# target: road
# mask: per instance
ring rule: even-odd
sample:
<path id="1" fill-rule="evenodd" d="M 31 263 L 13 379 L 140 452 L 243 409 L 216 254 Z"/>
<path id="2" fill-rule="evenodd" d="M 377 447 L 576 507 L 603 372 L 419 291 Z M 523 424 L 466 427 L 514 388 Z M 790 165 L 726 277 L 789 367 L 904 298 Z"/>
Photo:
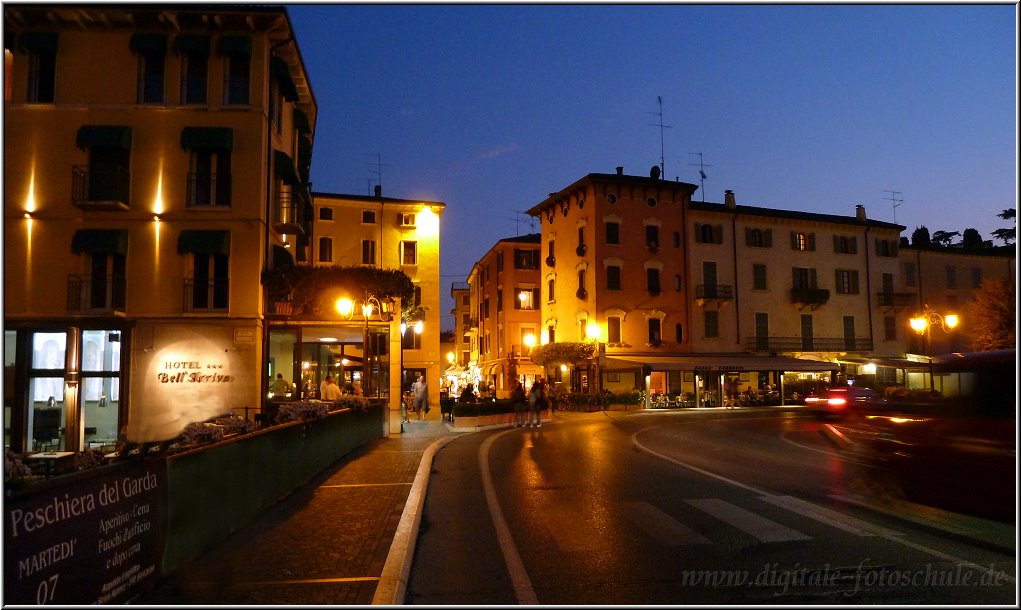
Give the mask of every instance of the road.
<path id="1" fill-rule="evenodd" d="M 435 457 L 405 602 L 409 604 L 934 604 L 1017 604 L 1015 525 L 966 518 L 915 505 L 890 504 L 872 494 L 862 475 L 864 466 L 835 449 L 820 432 L 822 425 L 803 413 L 762 409 L 654 412 L 561 413 L 538 429 L 500 429 L 465 435 L 448 443 Z"/>

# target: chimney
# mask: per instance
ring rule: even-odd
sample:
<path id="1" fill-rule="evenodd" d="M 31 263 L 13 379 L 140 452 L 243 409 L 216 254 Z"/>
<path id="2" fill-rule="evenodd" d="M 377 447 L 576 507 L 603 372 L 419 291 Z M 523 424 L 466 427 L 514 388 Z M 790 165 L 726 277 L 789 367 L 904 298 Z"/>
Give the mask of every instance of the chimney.
<path id="1" fill-rule="evenodd" d="M 382 197 L 381 186 L 382 185 L 375 185 L 374 190 L 374 195 L 377 197 Z"/>
<path id="2" fill-rule="evenodd" d="M 616 169 L 616 173 L 618 176 L 622 176 L 623 174 L 623 166 L 617 166 Z"/>
<path id="3" fill-rule="evenodd" d="M 725 206 L 730 209 L 736 209 L 736 203 L 735 196 L 733 191 L 728 188 L 725 192 Z"/>
<path id="4" fill-rule="evenodd" d="M 860 222 L 865 222 L 867 219 L 865 209 L 863 204 L 857 204 L 855 209 L 856 211 L 856 220 Z"/>

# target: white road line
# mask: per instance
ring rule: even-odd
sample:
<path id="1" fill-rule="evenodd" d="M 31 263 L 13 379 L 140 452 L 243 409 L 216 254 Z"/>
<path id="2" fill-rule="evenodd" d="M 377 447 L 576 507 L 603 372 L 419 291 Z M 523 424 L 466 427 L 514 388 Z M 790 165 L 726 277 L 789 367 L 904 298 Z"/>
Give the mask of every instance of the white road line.
<path id="1" fill-rule="evenodd" d="M 826 450 L 813 447 L 792 440 L 787 437 L 788 432 L 785 432 L 780 435 L 780 439 L 787 443 L 805 450 L 807 450 L 823 454 L 845 462 L 863 466 L 871 466 L 867 462 L 853 459 L 853 458 Z"/>
<path id="2" fill-rule="evenodd" d="M 482 443 L 479 455 L 479 461 L 483 486 L 490 513 L 513 585 L 515 594 L 520 605 L 538 605 L 539 603 L 504 517 L 495 490 L 489 466 L 489 450 L 494 441 L 512 430 L 507 430 L 490 436 Z"/>
<path id="3" fill-rule="evenodd" d="M 760 496 L 761 500 L 794 512 L 806 517 L 859 536 L 874 536 L 878 535 L 897 536 L 902 534 L 835 511 L 792 496 Z"/>
<path id="4" fill-rule="evenodd" d="M 624 502 L 621 507 L 628 519 L 635 525 L 657 540 L 662 546 L 678 546 L 694 544 L 711 544 L 711 541 L 700 534 L 677 521 L 658 508 L 647 502 Z"/>
<path id="5" fill-rule="evenodd" d="M 710 498 L 686 500 L 686 502 L 717 519 L 721 520 L 749 534 L 763 542 L 781 542 L 810 539 L 811 537 L 798 531 L 771 520 L 767 519 L 747 510 L 720 499 Z"/>

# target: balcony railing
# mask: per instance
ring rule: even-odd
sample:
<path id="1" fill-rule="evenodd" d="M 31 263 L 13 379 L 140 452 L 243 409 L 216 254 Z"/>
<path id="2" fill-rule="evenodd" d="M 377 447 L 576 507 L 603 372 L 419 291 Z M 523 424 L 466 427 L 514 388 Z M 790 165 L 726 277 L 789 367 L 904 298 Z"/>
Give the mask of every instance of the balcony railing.
<path id="1" fill-rule="evenodd" d="M 188 173 L 187 198 L 187 207 L 192 208 L 205 208 L 230 207 L 232 192 L 232 178 L 230 173 L 193 173 Z"/>
<path id="2" fill-rule="evenodd" d="M 88 314 L 107 314 L 125 311 L 126 293 L 126 280 L 124 276 L 96 276 L 68 275 L 67 310 L 70 312 Z"/>
<path id="3" fill-rule="evenodd" d="M 130 173 L 128 169 L 120 166 L 100 166 L 73 166 L 72 201 L 75 206 L 85 208 L 103 208 L 130 209 Z"/>
<path id="4" fill-rule="evenodd" d="M 873 349 L 872 338 L 856 337 L 799 337 L 752 336 L 745 339 L 745 345 L 756 351 L 779 352 L 867 352 Z"/>
<path id="5" fill-rule="evenodd" d="M 224 312 L 228 310 L 229 300 L 229 280 L 225 279 L 197 280 L 193 278 L 184 278 L 184 295 L 183 312 Z"/>
<path id="6" fill-rule="evenodd" d="M 733 300 L 733 289 L 731 285 L 713 284 L 706 285 L 700 284 L 696 286 L 696 298 L 700 300 Z"/>
<path id="7" fill-rule="evenodd" d="M 277 193 L 275 204 L 274 227 L 278 232 L 288 234 L 307 234 L 308 221 L 305 217 L 304 211 L 305 207 L 300 198 L 292 192 L 282 191 Z"/>
<path id="8" fill-rule="evenodd" d="M 913 293 L 903 293 L 879 292 L 877 295 L 877 304 L 882 307 L 888 307 L 903 308 L 910 307 L 917 304 L 917 295 Z"/>
<path id="9" fill-rule="evenodd" d="M 830 294 L 829 289 L 805 288 L 792 288 L 790 293 L 791 303 L 797 304 L 817 306 L 828 302 Z"/>

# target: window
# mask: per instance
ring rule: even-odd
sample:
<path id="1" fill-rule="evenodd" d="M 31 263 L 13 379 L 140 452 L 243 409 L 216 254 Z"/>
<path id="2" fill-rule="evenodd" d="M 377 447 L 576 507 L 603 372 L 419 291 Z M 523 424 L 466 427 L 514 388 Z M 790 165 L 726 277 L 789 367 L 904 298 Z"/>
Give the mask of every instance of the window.
<path id="1" fill-rule="evenodd" d="M 856 347 L 855 336 L 855 321 L 854 316 L 843 316 L 844 348 L 847 351 L 854 351 Z"/>
<path id="2" fill-rule="evenodd" d="M 675 340 L 678 344 L 683 343 L 683 327 L 681 323 L 677 323 L 675 326 Z"/>
<path id="3" fill-rule="evenodd" d="M 193 261 L 191 310 L 226 310 L 228 306 L 229 284 L 229 260 L 227 254 L 211 253 L 193 253 Z"/>
<path id="4" fill-rule="evenodd" d="M 674 231 L 672 235 L 672 243 L 673 247 L 678 248 L 680 247 L 680 234 L 678 231 Z"/>
<path id="5" fill-rule="evenodd" d="M 859 294 L 859 272 L 856 270 L 846 270 L 838 269 L 836 272 L 836 292 L 839 294 Z"/>
<path id="6" fill-rule="evenodd" d="M 767 290 L 767 266 L 764 264 L 753 264 L 753 290 Z"/>
<path id="7" fill-rule="evenodd" d="M 952 266 L 946 266 L 946 287 L 949 289 L 957 289 L 957 278 L 956 267 Z"/>
<path id="8" fill-rule="evenodd" d="M 971 270 L 971 284 L 973 289 L 977 289 L 980 288 L 982 281 L 982 269 L 974 266 Z"/>
<path id="9" fill-rule="evenodd" d="M 27 103 L 53 103 L 55 99 L 55 89 L 57 38 L 56 33 L 27 32 L 20 35 L 19 44 L 26 49 L 28 56 L 28 64 Z"/>
<path id="10" fill-rule="evenodd" d="M 496 258 L 497 272 L 498 274 L 502 272 L 504 268 L 504 253 L 505 252 L 501 251 L 496 254 Z"/>
<path id="11" fill-rule="evenodd" d="M 555 341 L 555 327 L 551 325 L 547 327 L 548 341 L 550 343 L 554 343 Z"/>
<path id="12" fill-rule="evenodd" d="M 756 312 L 754 317 L 755 323 L 755 349 L 759 351 L 767 351 L 769 348 L 769 330 L 768 313 Z"/>
<path id="13" fill-rule="evenodd" d="M 191 105 L 195 104 L 202 105 L 207 103 L 208 85 L 209 41 L 208 37 L 194 36 L 179 36 L 176 41 L 177 50 L 182 55 L 181 80 L 181 90 L 180 99 L 182 104 Z"/>
<path id="14" fill-rule="evenodd" d="M 514 249 L 514 259 L 515 269 L 528 270 L 539 269 L 539 250 L 529 249 Z"/>
<path id="15" fill-rule="evenodd" d="M 415 331 L 414 327 L 408 326 L 402 336 L 401 343 L 402 349 L 409 350 L 422 349 L 422 334 Z"/>
<path id="16" fill-rule="evenodd" d="M 816 270 L 808 268 L 796 268 L 792 268 L 792 279 L 793 277 L 792 287 L 796 289 L 810 289 L 816 287 Z"/>
<path id="17" fill-rule="evenodd" d="M 761 230 L 763 229 L 746 228 L 746 245 L 749 247 L 767 248 L 772 246 L 772 229 Z"/>
<path id="18" fill-rule="evenodd" d="M 673 284 L 675 292 L 680 292 L 682 289 L 682 280 L 680 274 L 675 274 Z"/>
<path id="19" fill-rule="evenodd" d="M 579 299 L 583 299 L 587 297 L 586 282 L 586 269 L 579 269 L 577 277 L 578 277 L 578 285 L 577 296 Z"/>
<path id="20" fill-rule="evenodd" d="M 905 286 L 912 287 L 916 286 L 916 267 L 915 263 L 904 263 L 904 282 Z"/>
<path id="21" fill-rule="evenodd" d="M 376 261 L 375 250 L 376 252 L 376 244 L 374 240 L 362 240 L 362 246 L 361 250 L 362 252 L 361 263 L 367 265 L 374 265 Z"/>
<path id="22" fill-rule="evenodd" d="M 250 101 L 250 63 L 250 41 L 243 37 L 222 37 L 220 43 L 225 62 L 223 90 L 223 104 L 228 105 L 248 105 Z M 225 53 L 224 45 L 230 41 L 238 41 L 235 48 L 231 48 L 229 53 Z M 249 42 L 247 49 L 243 46 L 245 41 Z M 229 43 L 234 46 L 234 42 Z"/>
<path id="23" fill-rule="evenodd" d="M 82 425 L 85 435 L 85 447 L 96 447 L 114 444 L 118 437 L 120 428 L 119 421 L 121 334 L 118 330 L 81 330 L 82 349 L 81 380 L 81 401 L 83 413 Z"/>
<path id="24" fill-rule="evenodd" d="M 661 293 L 660 274 L 660 270 L 657 268 L 649 268 L 646 270 L 647 278 L 647 290 L 653 295 L 657 295 Z"/>
<path id="25" fill-rule="evenodd" d="M 618 265 L 608 265 L 606 268 L 606 278 L 607 290 L 621 290 L 621 267 Z"/>
<path id="26" fill-rule="evenodd" d="M 695 225 L 695 235 L 697 243 L 716 244 L 723 244 L 723 225 L 712 225 L 697 223 Z"/>
<path id="27" fill-rule="evenodd" d="M 580 226 L 582 227 L 578 227 L 578 244 L 579 256 L 583 252 L 585 247 L 585 243 L 584 226 Z"/>
<path id="28" fill-rule="evenodd" d="M 555 240 L 548 240 L 548 246 L 547 265 L 553 266 L 553 261 L 555 261 Z"/>
<path id="29" fill-rule="evenodd" d="M 660 345 L 662 341 L 661 328 L 661 320 L 658 318 L 648 318 L 648 341 L 651 345 L 656 346 Z"/>
<path id="30" fill-rule="evenodd" d="M 876 238 L 875 243 L 876 256 L 889 257 L 896 257 L 898 254 L 898 244 L 897 240 L 885 240 Z"/>
<path id="31" fill-rule="evenodd" d="M 613 344 L 619 344 L 622 342 L 621 333 L 621 318 L 618 316 L 609 316 L 607 319 L 607 342 Z"/>
<path id="32" fill-rule="evenodd" d="M 334 220 L 334 212 L 333 208 L 327 207 L 320 207 L 319 210 L 319 220 L 324 221 L 330 221 Z"/>
<path id="33" fill-rule="evenodd" d="M 706 310 L 704 313 L 704 338 L 719 338 L 719 315 L 718 311 L 710 310 Z"/>
<path id="34" fill-rule="evenodd" d="M 165 37 L 159 36 L 150 37 L 153 43 L 138 51 L 138 65 L 137 102 L 141 104 L 163 104 L 165 99 L 165 85 L 166 63 Z"/>
<path id="35" fill-rule="evenodd" d="M 620 226 L 619 222 L 611 221 L 607 221 L 605 225 L 606 244 L 620 245 Z"/>
<path id="36" fill-rule="evenodd" d="M 269 101 L 270 105 L 270 115 L 271 123 L 274 129 L 275 133 L 280 134 L 282 129 L 283 105 L 283 94 L 278 80 L 275 77 L 270 83 Z"/>
<path id="37" fill-rule="evenodd" d="M 375 211 L 363 210 L 362 213 L 362 218 L 361 220 L 362 224 L 376 224 L 376 215 Z"/>
<path id="38" fill-rule="evenodd" d="M 231 151 L 223 149 L 219 150 L 208 148 L 196 148 L 191 151 L 187 207 L 230 207 L 232 190 Z"/>
<path id="39" fill-rule="evenodd" d="M 646 225 L 646 242 L 648 248 L 655 249 L 659 247 L 659 227 L 655 225 Z"/>
<path id="40" fill-rule="evenodd" d="M 73 201 L 77 206 L 106 207 L 128 209 L 130 202 L 130 149 L 131 133 L 130 128 L 100 125 L 84 125 L 78 131 L 77 142 L 78 148 L 88 148 L 88 165 L 85 167 L 75 166 L 73 176 Z"/>
<path id="41" fill-rule="evenodd" d="M 657 199 L 654 197 L 651 197 L 647 198 L 646 203 L 649 207 L 655 207 L 657 204 Z"/>
<path id="42" fill-rule="evenodd" d="M 834 235 L 834 253 L 851 254 L 857 254 L 857 240 L 855 236 Z"/>
<path id="43" fill-rule="evenodd" d="M 801 314 L 801 346 L 803 351 L 813 351 L 814 347 L 814 322 L 811 314 Z"/>
<path id="44" fill-rule="evenodd" d="M 555 279 L 549 279 L 547 283 L 547 303 L 555 303 Z"/>
<path id="45" fill-rule="evenodd" d="M 482 308 L 482 319 L 488 319 L 490 316 L 489 297 L 487 296 L 483 299 Z"/>
<path id="46" fill-rule="evenodd" d="M 498 312 L 503 311 L 503 290 L 500 288 L 498 288 L 496 294 L 496 308 Z M 519 305 L 516 301 L 515 305 L 515 309 L 520 309 Z"/>
<path id="47" fill-rule="evenodd" d="M 518 288 L 514 290 L 516 294 L 515 303 L 515 309 L 528 310 L 534 310 L 538 309 L 538 302 L 540 297 L 538 288 Z"/>
<path id="48" fill-rule="evenodd" d="M 793 250 L 802 251 L 815 251 L 815 233 L 810 233 L 791 231 L 791 246 Z"/>
<path id="49" fill-rule="evenodd" d="M 884 332 L 884 340 L 889 341 L 897 341 L 896 324 L 896 318 L 893 316 L 887 316 L 883 318 Z"/>
<path id="50" fill-rule="evenodd" d="M 416 213 L 401 213 L 399 218 L 401 227 L 416 227 Z"/>
<path id="51" fill-rule="evenodd" d="M 66 448 L 65 422 L 66 412 L 64 385 L 66 366 L 65 360 L 67 345 L 67 334 L 63 332 L 43 332 L 32 333 L 31 340 L 32 358 L 28 376 L 30 408 L 28 414 L 27 428 L 31 436 L 29 446 L 30 451 L 60 450 Z"/>
<path id="52" fill-rule="evenodd" d="M 332 238 L 326 237 L 319 237 L 319 255 L 318 262 L 332 262 Z"/>
<path id="53" fill-rule="evenodd" d="M 88 305 L 91 310 L 97 311 L 124 311 L 126 303 L 126 256 L 120 253 L 92 252 L 91 257 L 91 274 L 89 280 L 89 290 Z"/>
<path id="54" fill-rule="evenodd" d="M 417 265 L 417 242 L 413 241 L 403 241 L 401 244 L 400 260 L 402 265 Z"/>

